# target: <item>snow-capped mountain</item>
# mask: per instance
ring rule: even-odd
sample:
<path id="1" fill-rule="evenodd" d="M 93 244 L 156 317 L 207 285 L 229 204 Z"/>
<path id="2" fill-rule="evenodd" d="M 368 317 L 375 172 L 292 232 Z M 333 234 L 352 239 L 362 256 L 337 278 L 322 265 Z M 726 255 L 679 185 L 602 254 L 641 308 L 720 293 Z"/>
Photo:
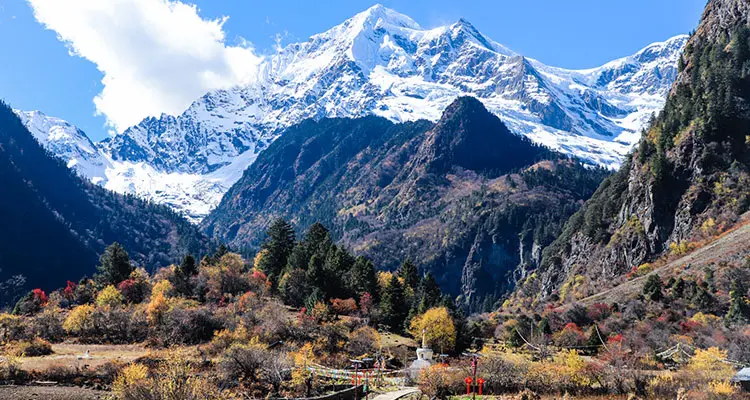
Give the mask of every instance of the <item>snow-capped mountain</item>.
<path id="1" fill-rule="evenodd" d="M 204 217 L 261 151 L 287 127 L 308 118 L 353 117 L 375 114 L 396 121 L 423 119 L 436 120 L 456 97 L 467 94 L 478 98 L 514 131 L 559 151 L 580 157 L 593 164 L 616 167 L 640 136 L 638 132 L 652 113 L 659 111 L 677 72 L 677 60 L 688 36 L 679 36 L 649 46 L 635 54 L 589 70 L 568 70 L 549 66 L 518 54 L 483 35 L 466 20 L 433 29 L 423 29 L 410 18 L 378 4 L 326 32 L 312 36 L 307 42 L 290 44 L 258 66 L 257 80 L 245 86 L 206 93 L 179 116 L 151 117 L 117 135 L 96 144 L 90 166 L 84 165 L 82 153 L 92 147 L 89 140 L 64 141 L 59 146 L 48 129 L 45 147 L 74 163 L 80 173 L 116 191 L 134 193 L 172 206 L 196 221 Z M 44 124 L 40 122 L 37 138 L 45 136 Z M 80 143 L 81 149 L 71 148 Z"/>

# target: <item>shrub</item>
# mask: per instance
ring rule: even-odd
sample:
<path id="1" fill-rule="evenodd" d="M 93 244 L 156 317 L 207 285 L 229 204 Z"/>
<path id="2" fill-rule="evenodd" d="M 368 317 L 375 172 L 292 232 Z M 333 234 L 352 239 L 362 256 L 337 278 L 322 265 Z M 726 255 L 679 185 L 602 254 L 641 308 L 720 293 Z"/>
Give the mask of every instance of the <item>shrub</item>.
<path id="1" fill-rule="evenodd" d="M 691 359 L 687 366 L 687 370 L 694 373 L 705 381 L 717 380 L 722 381 L 728 381 L 734 374 L 734 369 L 731 364 L 726 363 L 727 357 L 727 352 L 715 347 L 711 347 L 705 350 L 696 349 L 695 354 Z"/>
<path id="2" fill-rule="evenodd" d="M 47 305 L 48 297 L 44 291 L 38 288 L 31 291 L 17 302 L 13 310 L 13 314 L 20 315 L 32 315 L 37 313 L 42 310 L 43 307 Z"/>
<path id="3" fill-rule="evenodd" d="M 353 315 L 357 310 L 357 306 L 356 302 L 353 298 L 345 299 L 336 299 L 330 299 L 332 310 L 338 315 Z"/>
<path id="4" fill-rule="evenodd" d="M 123 303 L 125 299 L 121 292 L 113 285 L 109 285 L 102 289 L 99 293 L 96 298 L 95 302 L 97 306 L 102 307 L 108 306 L 109 307 L 115 307 L 119 306 Z"/>
<path id="5" fill-rule="evenodd" d="M 64 339 L 65 333 L 62 324 L 61 310 L 58 308 L 47 307 L 43 312 L 37 315 L 32 319 L 29 322 L 28 330 L 33 336 L 54 342 L 60 341 Z"/>
<path id="6" fill-rule="evenodd" d="M 419 389 L 429 398 L 445 398 L 460 391 L 464 384 L 463 379 L 463 372 L 449 369 L 441 364 L 436 364 L 422 370 L 417 380 Z"/>
<path id="7" fill-rule="evenodd" d="M 94 314 L 95 308 L 91 305 L 85 304 L 76 307 L 70 311 L 63 324 L 63 329 L 70 334 L 78 336 L 87 336 L 95 332 Z"/>
<path id="8" fill-rule="evenodd" d="M 24 319 L 16 315 L 12 315 L 7 313 L 0 313 L 0 343 L 4 343 L 15 340 L 22 339 L 26 326 Z"/>
<path id="9" fill-rule="evenodd" d="M 710 382 L 709 383 L 708 388 L 709 393 L 714 396 L 721 398 L 726 398 L 733 395 L 736 391 L 736 387 L 727 380 L 715 380 Z"/>
<path id="10" fill-rule="evenodd" d="M 363 326 L 351 332 L 346 348 L 348 353 L 354 356 L 359 356 L 373 354 L 379 348 L 380 338 L 378 332 L 374 329 L 368 326 Z"/>
<path id="11" fill-rule="evenodd" d="M 52 354 L 52 348 L 50 343 L 42 339 L 36 338 L 29 341 L 24 341 L 17 343 L 16 348 L 16 354 L 20 356 L 29 357 L 35 357 L 47 355 Z"/>
<path id="12" fill-rule="evenodd" d="M 142 303 L 147 297 L 150 290 L 150 284 L 148 280 L 148 274 L 143 268 L 138 268 L 132 272 L 129 278 L 119 283 L 117 287 L 128 303 Z"/>
<path id="13" fill-rule="evenodd" d="M 159 364 L 150 376 L 147 367 L 141 364 L 133 364 L 124 368 L 114 381 L 113 388 L 114 399 L 128 400 L 207 400 L 220 398 L 219 390 L 211 380 L 196 374 L 193 367 L 187 362 L 178 358 L 172 358 Z"/>

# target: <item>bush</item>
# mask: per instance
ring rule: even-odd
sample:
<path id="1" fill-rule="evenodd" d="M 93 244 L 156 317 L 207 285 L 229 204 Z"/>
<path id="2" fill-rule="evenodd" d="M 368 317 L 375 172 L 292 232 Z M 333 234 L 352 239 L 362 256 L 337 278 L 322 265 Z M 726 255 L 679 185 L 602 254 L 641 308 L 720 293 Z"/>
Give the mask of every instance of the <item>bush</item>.
<path id="1" fill-rule="evenodd" d="M 378 349 L 380 340 L 378 332 L 374 329 L 368 326 L 363 326 L 351 332 L 346 348 L 347 351 L 350 355 L 355 356 L 371 355 Z"/>
<path id="2" fill-rule="evenodd" d="M 0 313 L 0 343 L 5 343 L 23 338 L 24 332 L 26 328 L 25 320 L 19 316 L 6 313 Z"/>
<path id="3" fill-rule="evenodd" d="M 219 367 L 228 385 L 239 383 L 245 385 L 270 385 L 274 393 L 278 393 L 282 382 L 290 377 L 290 370 L 293 363 L 287 354 L 269 350 L 256 341 L 252 341 L 248 344 L 234 344 L 222 356 Z M 269 390 L 265 390 L 266 394 L 271 394 Z"/>
<path id="4" fill-rule="evenodd" d="M 196 374 L 191 364 L 178 358 L 173 358 L 159 364 L 157 368 L 150 375 L 148 368 L 141 364 L 134 364 L 124 367 L 113 383 L 113 394 L 115 399 L 124 400 L 207 400 L 220 398 L 219 390 L 211 380 Z"/>
<path id="5" fill-rule="evenodd" d="M 24 341 L 16 343 L 13 347 L 12 352 L 19 356 L 28 357 L 35 357 L 47 355 L 52 354 L 52 348 L 50 343 L 42 339 L 36 338 L 29 341 Z"/>
<path id="6" fill-rule="evenodd" d="M 28 330 L 32 336 L 41 338 L 49 341 L 56 342 L 62 341 L 66 335 L 62 325 L 63 321 L 62 322 L 61 310 L 57 308 L 51 308 L 49 307 L 29 321 Z"/>
<path id="7" fill-rule="evenodd" d="M 418 388 L 429 398 L 436 398 L 443 399 L 453 394 L 459 393 L 464 384 L 463 379 L 463 373 L 460 371 L 452 370 L 440 364 L 436 364 L 422 370 L 418 378 Z"/>
<path id="8" fill-rule="evenodd" d="M 102 289 L 98 294 L 95 301 L 97 306 L 102 307 L 108 306 L 109 307 L 115 307 L 119 306 L 123 303 L 125 299 L 121 292 L 113 285 L 109 285 Z"/>
<path id="9" fill-rule="evenodd" d="M 94 314 L 95 308 L 91 305 L 85 304 L 76 307 L 70 311 L 63 324 L 64 330 L 70 334 L 85 337 L 95 334 Z"/>

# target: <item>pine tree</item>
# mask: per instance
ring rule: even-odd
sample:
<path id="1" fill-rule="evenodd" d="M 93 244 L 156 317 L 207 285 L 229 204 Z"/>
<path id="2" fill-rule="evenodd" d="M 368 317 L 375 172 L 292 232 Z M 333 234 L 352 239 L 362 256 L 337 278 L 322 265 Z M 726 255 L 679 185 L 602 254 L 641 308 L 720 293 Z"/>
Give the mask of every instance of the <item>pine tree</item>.
<path id="1" fill-rule="evenodd" d="M 405 286 L 412 289 L 416 289 L 419 281 L 418 270 L 417 266 L 410 260 L 407 259 L 401 266 L 398 272 L 399 275 L 404 281 Z"/>
<path id="2" fill-rule="evenodd" d="M 304 237 L 293 249 L 288 260 L 288 269 L 306 269 L 309 263 L 310 258 L 315 254 L 324 257 L 328 252 L 332 244 L 329 232 L 322 224 L 315 222 L 308 230 Z"/>
<path id="3" fill-rule="evenodd" d="M 267 231 L 267 238 L 262 247 L 265 252 L 264 256 L 260 259 L 258 267 L 265 272 L 275 288 L 282 272 L 286 266 L 288 259 L 295 244 L 295 234 L 291 225 L 282 218 L 277 218 L 271 225 Z"/>
<path id="4" fill-rule="evenodd" d="M 190 277 L 197 274 L 198 270 L 195 258 L 189 254 L 185 255 L 180 265 L 177 269 L 177 273 L 185 277 Z"/>
<path id="5" fill-rule="evenodd" d="M 310 259 L 306 274 L 309 283 L 313 288 L 318 289 L 318 293 L 322 293 L 322 289 L 325 285 L 326 278 L 325 273 L 323 266 L 323 261 L 319 255 L 315 254 Z M 325 296 L 324 292 L 321 297 Z"/>
<path id="6" fill-rule="evenodd" d="M 310 226 L 306 234 L 305 233 L 304 243 L 310 255 L 315 254 L 325 255 L 332 244 L 332 240 L 330 236 L 330 232 L 320 223 L 316 222 Z"/>
<path id="7" fill-rule="evenodd" d="M 361 256 L 355 260 L 350 276 L 350 289 L 356 294 L 358 299 L 363 293 L 368 293 L 377 299 L 379 294 L 378 291 L 378 283 L 375 268 L 371 261 Z"/>
<path id="8" fill-rule="evenodd" d="M 421 314 L 425 312 L 429 309 L 435 306 L 440 302 L 442 294 L 440 289 L 432 273 L 428 272 L 423 277 L 418 286 L 415 300 L 413 306 L 417 308 L 417 314 Z"/>
<path id="9" fill-rule="evenodd" d="M 748 305 L 746 294 L 746 290 L 740 279 L 735 279 L 732 283 L 730 293 L 730 306 L 725 318 L 728 324 L 742 324 L 747 323 L 750 319 L 750 308 Z"/>
<path id="10" fill-rule="evenodd" d="M 394 275 L 384 290 L 381 303 L 381 313 L 383 322 L 393 330 L 398 331 L 402 330 L 404 321 L 407 315 L 408 309 L 407 305 L 405 303 L 405 296 L 403 287 L 396 276 Z"/>
<path id="11" fill-rule="evenodd" d="M 654 274 L 649 276 L 643 287 L 643 295 L 648 299 L 652 301 L 661 301 L 663 298 L 662 287 L 662 283 L 661 279 L 658 275 Z"/>
<path id="12" fill-rule="evenodd" d="M 128 278 L 133 270 L 128 254 L 122 245 L 116 242 L 107 247 L 99 260 L 97 280 L 104 285 L 111 284 L 115 285 Z"/>

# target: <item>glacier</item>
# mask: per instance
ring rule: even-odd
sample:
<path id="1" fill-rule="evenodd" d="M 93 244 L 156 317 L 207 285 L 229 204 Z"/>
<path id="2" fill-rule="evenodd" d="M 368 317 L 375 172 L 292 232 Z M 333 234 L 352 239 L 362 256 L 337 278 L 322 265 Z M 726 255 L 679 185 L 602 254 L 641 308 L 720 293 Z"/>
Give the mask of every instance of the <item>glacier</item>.
<path id="1" fill-rule="evenodd" d="M 182 114 L 149 117 L 120 133 L 95 144 L 72 124 L 36 111 L 16 111 L 37 140 L 81 175 L 109 189 L 169 205 L 195 223 L 205 217 L 254 159 L 288 127 L 307 118 L 358 117 L 374 114 L 396 122 L 424 119 L 435 121 L 456 97 L 466 95 L 477 97 L 514 132 L 594 165 L 616 168 L 640 137 L 640 131 L 654 113 L 660 110 L 677 72 L 677 61 L 688 38 L 685 34 L 649 45 L 635 54 L 587 70 L 570 70 L 547 65 L 517 53 L 485 36 L 466 20 L 431 29 L 423 28 L 409 17 L 378 4 L 305 42 L 289 44 L 261 61 L 254 81 L 242 86 L 209 92 L 192 103 Z"/>

